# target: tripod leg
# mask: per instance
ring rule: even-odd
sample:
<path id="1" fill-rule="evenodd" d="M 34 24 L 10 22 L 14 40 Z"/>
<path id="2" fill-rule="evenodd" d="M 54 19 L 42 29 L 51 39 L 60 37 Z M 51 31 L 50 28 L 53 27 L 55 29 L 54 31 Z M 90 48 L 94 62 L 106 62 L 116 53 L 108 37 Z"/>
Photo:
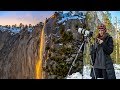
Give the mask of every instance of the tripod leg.
<path id="1" fill-rule="evenodd" d="M 84 44 L 84 42 L 83 42 L 79 49 L 77 54 L 72 64 L 66 77 L 69 75 L 71 71 L 73 66 L 75 65 L 75 61 L 77 60 L 78 55 L 80 52 Z"/>

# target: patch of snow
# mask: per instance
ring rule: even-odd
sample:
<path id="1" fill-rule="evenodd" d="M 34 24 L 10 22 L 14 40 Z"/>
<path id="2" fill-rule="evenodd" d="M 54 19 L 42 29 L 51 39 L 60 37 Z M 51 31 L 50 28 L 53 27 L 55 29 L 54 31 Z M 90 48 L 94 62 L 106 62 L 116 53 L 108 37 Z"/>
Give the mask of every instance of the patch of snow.
<path id="1" fill-rule="evenodd" d="M 64 17 L 66 18 L 62 18 L 62 20 L 59 20 L 58 23 L 62 23 L 68 19 L 68 17 Z"/>
<path id="2" fill-rule="evenodd" d="M 120 71 L 120 65 L 116 64 L 114 64 L 114 68 L 117 70 L 118 68 Z"/>
<path id="3" fill-rule="evenodd" d="M 64 26 L 65 23 L 64 22 L 71 19 L 79 19 L 80 20 L 85 18 L 85 12 L 79 11 L 80 12 L 76 11 L 78 12 L 74 11 L 73 10 L 70 14 L 70 11 L 64 11 L 62 15 L 61 14 L 62 19 L 58 21 L 58 25 L 59 23 L 63 23 Z"/>
<path id="4" fill-rule="evenodd" d="M 91 70 L 90 65 L 87 65 L 83 67 L 83 78 L 82 75 L 78 72 L 74 73 L 66 78 L 69 79 L 91 79 L 90 72 Z M 115 71 L 116 77 L 116 79 L 120 79 L 120 65 L 118 64 L 114 64 Z M 102 78 L 97 78 L 100 79 L 104 79 Z"/>
<path id="5" fill-rule="evenodd" d="M 33 28 L 28 28 L 28 31 L 31 32 L 32 32 Z"/>
<path id="6" fill-rule="evenodd" d="M 71 29 L 67 29 L 67 31 L 71 31 Z"/>
<path id="7" fill-rule="evenodd" d="M 62 24 L 65 25 L 65 22 Z"/>
<path id="8" fill-rule="evenodd" d="M 21 28 L 12 28 L 8 29 L 15 33 L 19 33 L 20 29 Z"/>
<path id="9" fill-rule="evenodd" d="M 60 38 L 60 36 L 57 36 L 57 38 Z"/>
<path id="10" fill-rule="evenodd" d="M 7 31 L 11 32 L 11 35 L 15 34 L 20 32 L 23 28 L 17 27 L 13 27 L 9 28 L 4 26 L 0 26 L 0 30 L 3 32 L 7 30 Z M 33 28 L 28 28 L 28 31 L 31 32 L 32 32 Z"/>
<path id="11" fill-rule="evenodd" d="M 63 14 L 66 13 L 70 12 L 68 11 L 63 11 Z"/>
<path id="12" fill-rule="evenodd" d="M 118 64 L 114 64 L 114 67 L 117 80 L 118 79 L 120 79 L 120 65 Z"/>
<path id="13" fill-rule="evenodd" d="M 1 31 L 4 31 L 8 30 L 9 32 L 20 33 L 18 32 L 22 29 L 16 27 L 15 29 L 15 27 L 13 28 L 14 27 L 8 28 L 3 26 L 1 27 L 0 28 Z"/>
<path id="14" fill-rule="evenodd" d="M 64 44 L 60 44 L 58 45 L 62 45 Z"/>
<path id="15" fill-rule="evenodd" d="M 74 73 L 71 75 L 66 78 L 68 79 L 82 79 L 82 75 L 78 72 Z"/>
<path id="16" fill-rule="evenodd" d="M 63 19 L 58 22 L 58 23 L 66 21 L 72 19 L 84 19 L 82 17 L 76 16 L 71 16 L 73 17 L 69 17 L 61 18 Z"/>
<path id="17" fill-rule="evenodd" d="M 69 17 L 69 19 L 78 19 L 80 17 L 76 16 L 72 16 L 74 17 Z"/>
<path id="18" fill-rule="evenodd" d="M 83 79 L 91 79 L 90 74 L 91 69 L 89 65 L 87 65 L 83 67 Z"/>
<path id="19" fill-rule="evenodd" d="M 116 79 L 120 79 L 120 70 L 115 70 L 116 78 Z"/>

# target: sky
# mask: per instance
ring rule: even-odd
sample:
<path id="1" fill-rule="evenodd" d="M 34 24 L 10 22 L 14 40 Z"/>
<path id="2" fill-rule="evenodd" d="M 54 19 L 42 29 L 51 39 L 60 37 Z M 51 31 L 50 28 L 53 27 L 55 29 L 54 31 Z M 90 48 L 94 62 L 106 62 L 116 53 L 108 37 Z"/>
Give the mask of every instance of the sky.
<path id="1" fill-rule="evenodd" d="M 110 11 L 112 17 L 111 21 L 114 26 L 115 21 L 115 17 L 117 17 L 118 21 L 120 22 L 120 11 Z M 119 23 L 119 24 L 120 24 L 120 23 Z"/>
<path id="2" fill-rule="evenodd" d="M 0 25 L 12 25 L 16 24 L 19 25 L 21 23 L 26 24 L 30 24 L 34 25 L 40 22 L 44 22 L 45 19 L 51 16 L 54 12 L 52 11 L 0 11 Z"/>
<path id="3" fill-rule="evenodd" d="M 11 25 L 15 24 L 19 25 L 21 23 L 26 24 L 30 24 L 34 25 L 40 22 L 44 22 L 45 18 L 47 18 L 51 16 L 54 12 L 55 11 L 0 11 L 0 25 Z M 117 17 L 120 21 L 120 11 L 110 11 L 112 18 L 112 22 L 113 24 L 115 20 L 115 16 L 117 16 Z"/>

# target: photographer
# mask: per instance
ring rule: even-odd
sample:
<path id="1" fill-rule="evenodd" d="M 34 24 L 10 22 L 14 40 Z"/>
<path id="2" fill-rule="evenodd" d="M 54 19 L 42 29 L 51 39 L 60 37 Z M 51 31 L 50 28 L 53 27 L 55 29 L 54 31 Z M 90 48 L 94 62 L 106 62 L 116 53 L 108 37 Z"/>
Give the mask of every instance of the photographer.
<path id="1" fill-rule="evenodd" d="M 113 46 L 114 48 L 113 44 L 113 40 L 111 36 L 106 32 L 106 28 L 105 25 L 101 24 L 98 28 L 99 29 L 99 33 L 96 38 L 95 41 L 94 45 L 91 47 L 91 56 L 93 63 L 94 71 L 92 67 L 90 77 L 91 75 L 92 79 L 95 79 L 95 77 L 97 78 L 112 79 L 116 79 L 115 73 L 112 60 L 110 56 L 110 55 L 113 51 Z"/>

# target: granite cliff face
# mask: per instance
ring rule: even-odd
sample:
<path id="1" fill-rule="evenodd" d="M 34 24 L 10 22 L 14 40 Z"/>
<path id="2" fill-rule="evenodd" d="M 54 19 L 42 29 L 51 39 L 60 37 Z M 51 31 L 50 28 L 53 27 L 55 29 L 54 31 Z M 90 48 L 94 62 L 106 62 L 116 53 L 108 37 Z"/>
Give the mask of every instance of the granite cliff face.
<path id="1" fill-rule="evenodd" d="M 0 32 L 0 78 L 3 79 L 32 79 L 36 78 L 36 64 L 40 54 L 39 50 L 40 46 L 40 39 L 41 33 L 43 26 L 35 26 L 32 31 L 28 31 L 28 28 L 25 28 L 19 31 L 19 33 L 12 34 L 10 30 L 6 28 L 6 31 L 5 29 L 1 29 Z"/>

